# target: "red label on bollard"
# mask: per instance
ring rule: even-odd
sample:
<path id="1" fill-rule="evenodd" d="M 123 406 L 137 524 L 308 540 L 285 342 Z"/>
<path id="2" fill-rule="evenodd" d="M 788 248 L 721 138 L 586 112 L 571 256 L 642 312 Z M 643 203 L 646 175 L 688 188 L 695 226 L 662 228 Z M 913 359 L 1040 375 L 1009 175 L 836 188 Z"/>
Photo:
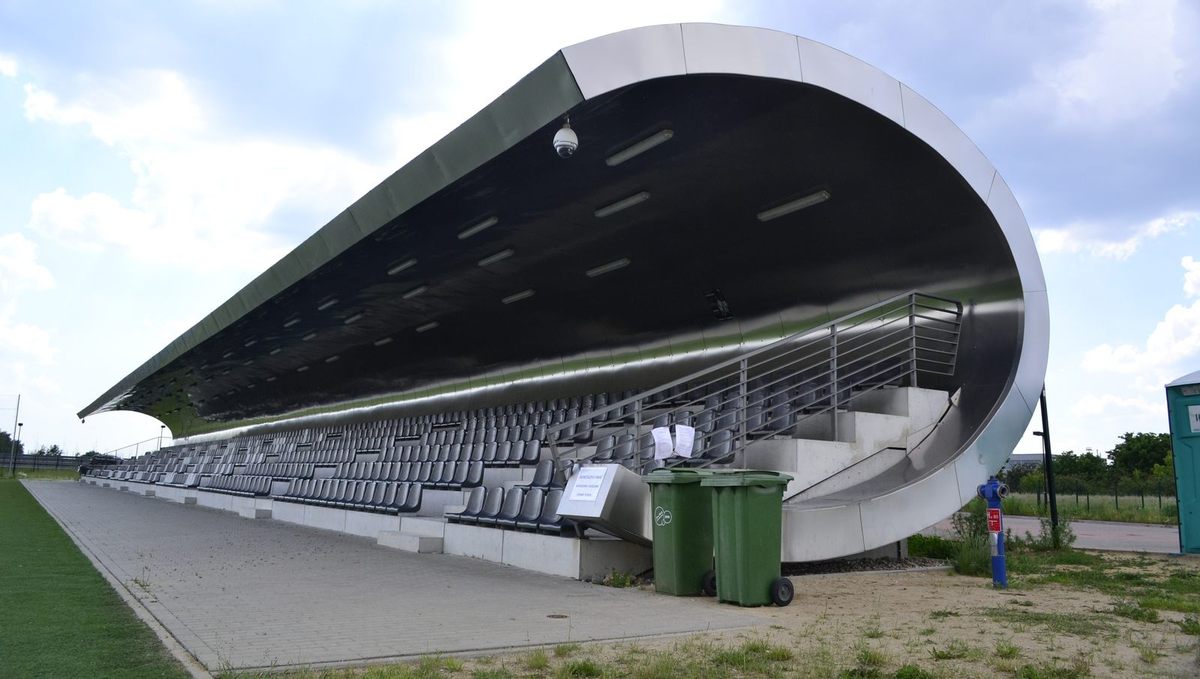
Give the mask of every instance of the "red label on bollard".
<path id="1" fill-rule="evenodd" d="M 987 508 L 987 528 L 990 533 L 998 533 L 1002 532 L 1001 517 L 1001 510 L 998 508 Z"/>

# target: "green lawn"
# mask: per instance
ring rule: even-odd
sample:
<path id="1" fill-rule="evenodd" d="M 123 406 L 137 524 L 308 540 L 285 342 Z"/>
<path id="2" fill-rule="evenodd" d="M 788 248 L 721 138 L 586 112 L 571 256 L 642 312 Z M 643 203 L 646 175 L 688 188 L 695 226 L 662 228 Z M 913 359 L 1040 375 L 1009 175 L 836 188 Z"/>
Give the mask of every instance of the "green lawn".
<path id="1" fill-rule="evenodd" d="M 16 480 L 0 478 L 0 666 L 0 677 L 98 678 L 103 677 L 185 677 L 190 676 L 165 649 L 150 629 L 129 609 L 64 532 Z"/>
<path id="2" fill-rule="evenodd" d="M 80 476 L 75 468 L 50 469 L 35 469 L 17 468 L 16 473 L 16 479 L 47 480 L 77 480 Z M 0 472 L 0 480 L 14 478 L 6 466 Z"/>

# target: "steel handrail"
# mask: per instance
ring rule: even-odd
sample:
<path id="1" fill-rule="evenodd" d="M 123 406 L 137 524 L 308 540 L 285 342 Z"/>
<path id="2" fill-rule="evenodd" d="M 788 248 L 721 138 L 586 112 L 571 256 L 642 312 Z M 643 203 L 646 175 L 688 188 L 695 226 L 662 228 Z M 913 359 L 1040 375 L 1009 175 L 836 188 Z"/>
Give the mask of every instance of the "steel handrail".
<path id="1" fill-rule="evenodd" d="M 795 413 L 766 416 L 767 402 L 780 396 L 775 388 L 801 375 L 803 391 L 787 391 L 782 406 L 809 399 L 811 408 L 790 424 L 830 411 L 888 383 L 907 376 L 915 385 L 917 373 L 952 374 L 955 357 L 944 363 L 921 354 L 929 352 L 956 357 L 961 331 L 962 303 L 912 290 L 842 316 L 823 325 L 809 328 L 687 375 L 586 412 L 548 428 L 546 433 L 554 459 L 587 460 L 598 452 L 587 454 L 582 450 L 594 444 L 589 440 L 580 443 L 577 436 L 563 442 L 565 432 L 591 431 L 615 421 L 621 424 L 614 437 L 633 436 L 634 456 L 640 461 L 643 424 L 664 414 L 689 413 L 693 422 L 707 414 L 714 420 L 725 417 L 731 404 L 740 401 L 731 428 L 738 432 L 735 453 L 745 446 L 748 437 Z M 878 337 L 881 330 L 903 320 L 907 325 Z M 920 331 L 929 329 L 949 338 L 924 337 Z M 752 416 L 763 421 L 753 431 L 746 428 Z M 710 440 L 693 452 L 694 456 L 713 448 Z M 942 350 L 923 345 L 932 341 L 948 347 Z M 928 327 L 922 321 L 943 323 L 950 327 Z M 633 424 L 626 423 L 626 413 L 632 405 Z M 928 369 L 933 366 L 950 368 L 950 373 Z M 920 313 L 918 309 L 935 312 L 947 318 Z M 875 385 L 870 384 L 891 373 L 891 377 Z M 947 305 L 928 304 L 927 299 Z"/>

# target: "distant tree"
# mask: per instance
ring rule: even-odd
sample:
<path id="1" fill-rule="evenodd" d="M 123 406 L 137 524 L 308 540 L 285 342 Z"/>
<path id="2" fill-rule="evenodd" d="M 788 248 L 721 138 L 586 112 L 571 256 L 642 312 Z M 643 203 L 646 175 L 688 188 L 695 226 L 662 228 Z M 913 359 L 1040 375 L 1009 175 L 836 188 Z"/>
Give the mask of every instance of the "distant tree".
<path id="1" fill-rule="evenodd" d="M 56 444 L 52 444 L 54 445 L 41 447 L 33 454 L 41 456 L 58 456 L 63 454 L 62 448 Z"/>
<path id="2" fill-rule="evenodd" d="M 0 456 L 7 458 L 12 451 L 12 446 L 13 442 L 12 438 L 8 432 L 0 431 Z M 19 455 L 24 453 L 24 444 L 18 441 L 16 444 L 16 452 Z"/>
<path id="3" fill-rule="evenodd" d="M 1151 472 L 1151 477 L 1172 480 L 1174 479 L 1174 474 L 1173 451 L 1168 451 L 1167 455 L 1163 462 L 1153 466 Z"/>
<path id="4" fill-rule="evenodd" d="M 1089 451 L 1081 455 L 1069 450 L 1062 454 L 1054 456 L 1054 468 L 1056 475 L 1068 476 L 1097 484 L 1109 474 L 1109 466 L 1104 458 Z"/>
<path id="5" fill-rule="evenodd" d="M 1121 440 L 1108 454 L 1112 460 L 1114 470 L 1121 476 L 1149 476 L 1153 471 L 1154 466 L 1163 463 L 1171 451 L 1170 434 L 1150 433 L 1127 433 L 1121 436 Z"/>

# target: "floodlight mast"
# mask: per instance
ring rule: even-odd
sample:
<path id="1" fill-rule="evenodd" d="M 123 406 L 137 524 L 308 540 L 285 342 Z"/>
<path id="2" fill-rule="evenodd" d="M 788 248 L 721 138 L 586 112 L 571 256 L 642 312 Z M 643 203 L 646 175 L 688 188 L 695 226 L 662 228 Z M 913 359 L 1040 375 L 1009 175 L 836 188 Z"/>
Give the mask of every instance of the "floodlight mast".
<path id="1" fill-rule="evenodd" d="M 15 478 L 16 474 L 16 461 L 17 447 L 16 430 L 19 418 L 20 401 L 21 397 L 18 393 L 14 419 L 13 436 L 10 440 L 10 475 Z"/>

